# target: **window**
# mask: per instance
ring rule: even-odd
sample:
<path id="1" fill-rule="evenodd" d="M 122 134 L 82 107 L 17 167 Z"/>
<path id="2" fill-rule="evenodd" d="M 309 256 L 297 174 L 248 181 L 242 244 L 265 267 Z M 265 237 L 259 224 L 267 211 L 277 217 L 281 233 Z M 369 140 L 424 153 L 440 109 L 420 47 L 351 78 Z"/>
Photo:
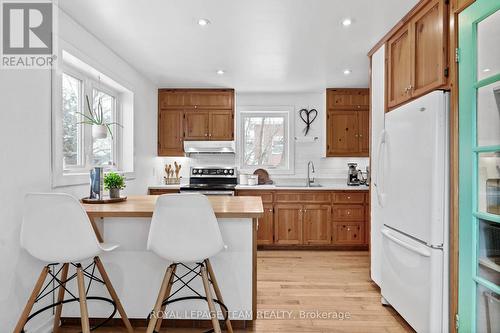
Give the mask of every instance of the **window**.
<path id="1" fill-rule="evenodd" d="M 116 162 L 116 142 L 118 138 L 116 124 L 110 126 L 112 135 L 108 133 L 107 138 L 95 138 L 92 134 L 92 126 L 83 122 L 85 118 L 82 114 L 89 116 L 87 97 L 91 108 L 96 114 L 101 108 L 104 122 L 117 123 L 117 99 L 108 87 L 104 88 L 102 83 L 90 79 L 78 73 L 68 70 L 62 73 L 62 99 L 61 97 L 63 136 L 63 168 L 65 173 L 79 172 L 83 169 L 87 170 L 95 166 L 118 166 Z"/>
<path id="2" fill-rule="evenodd" d="M 240 168 L 244 170 L 254 170 L 261 167 L 280 172 L 293 171 L 290 162 L 291 150 L 289 146 L 289 111 L 283 111 L 274 110 L 270 111 L 240 111 L 240 139 L 241 143 L 240 152 Z"/>
<path id="3" fill-rule="evenodd" d="M 62 60 L 58 68 L 51 72 L 52 80 L 52 183 L 54 187 L 88 183 L 89 171 L 96 166 L 101 166 L 121 172 L 129 179 L 134 178 L 134 93 L 89 63 L 99 66 L 99 64 L 81 54 L 89 62 L 85 62 L 62 49 L 60 54 Z M 108 124 L 112 134 L 108 132 L 104 138 L 98 127 L 89 124 L 90 108 L 94 114 L 102 112 L 103 122 Z M 72 46 L 63 42 L 64 47 L 71 48 Z"/>
<path id="4" fill-rule="evenodd" d="M 79 113 L 82 109 L 82 95 L 83 89 L 82 81 L 68 74 L 62 74 L 62 102 L 63 124 L 63 148 L 64 168 L 83 166 L 83 150 L 82 146 L 83 142 L 83 131 L 82 127 L 79 123 L 81 122 L 81 117 Z"/>

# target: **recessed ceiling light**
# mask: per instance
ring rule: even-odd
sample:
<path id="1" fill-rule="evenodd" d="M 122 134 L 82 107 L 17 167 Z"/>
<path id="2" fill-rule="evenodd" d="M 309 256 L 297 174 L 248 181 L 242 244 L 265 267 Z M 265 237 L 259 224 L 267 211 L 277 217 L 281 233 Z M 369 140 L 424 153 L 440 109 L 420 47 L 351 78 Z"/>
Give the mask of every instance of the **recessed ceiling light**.
<path id="1" fill-rule="evenodd" d="M 350 26 L 352 24 L 352 20 L 350 18 L 346 18 L 341 21 L 343 22 L 341 22 L 344 27 Z"/>
<path id="2" fill-rule="evenodd" d="M 487 68 L 483 69 L 483 73 L 484 71 L 486 73 L 491 71 L 491 69 L 490 68 Z"/>
<path id="3" fill-rule="evenodd" d="M 210 22 L 209 20 L 204 18 L 200 18 L 199 20 L 198 18 L 198 24 L 201 26 L 205 26 L 211 23 Z"/>
<path id="4" fill-rule="evenodd" d="M 348 75 L 351 74 L 352 71 L 350 69 L 346 69 L 343 71 L 344 75 Z"/>
<path id="5" fill-rule="evenodd" d="M 225 71 L 221 69 L 220 69 L 218 70 L 217 70 L 216 74 L 221 75 L 225 74 Z"/>

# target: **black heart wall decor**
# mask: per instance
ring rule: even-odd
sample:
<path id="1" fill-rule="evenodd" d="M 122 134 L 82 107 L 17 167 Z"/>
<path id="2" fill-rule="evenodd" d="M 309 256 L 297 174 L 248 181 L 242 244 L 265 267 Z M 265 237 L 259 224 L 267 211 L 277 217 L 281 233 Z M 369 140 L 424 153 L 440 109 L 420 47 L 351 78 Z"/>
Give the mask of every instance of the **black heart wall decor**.
<path id="1" fill-rule="evenodd" d="M 319 112 L 315 109 L 308 110 L 306 109 L 302 109 L 299 111 L 299 115 L 302 120 L 306 125 L 304 129 L 304 134 L 306 137 L 308 133 L 311 125 L 316 118 Z"/>

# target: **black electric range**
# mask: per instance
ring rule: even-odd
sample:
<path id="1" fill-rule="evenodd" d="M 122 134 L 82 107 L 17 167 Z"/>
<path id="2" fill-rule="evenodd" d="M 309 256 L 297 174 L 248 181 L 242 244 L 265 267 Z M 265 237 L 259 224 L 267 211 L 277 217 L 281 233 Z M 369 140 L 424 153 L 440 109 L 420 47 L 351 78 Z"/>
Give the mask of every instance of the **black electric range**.
<path id="1" fill-rule="evenodd" d="M 190 180 L 188 185 L 181 186 L 180 193 L 195 192 L 207 195 L 234 195 L 237 182 L 236 169 L 235 167 L 191 167 L 190 172 Z"/>

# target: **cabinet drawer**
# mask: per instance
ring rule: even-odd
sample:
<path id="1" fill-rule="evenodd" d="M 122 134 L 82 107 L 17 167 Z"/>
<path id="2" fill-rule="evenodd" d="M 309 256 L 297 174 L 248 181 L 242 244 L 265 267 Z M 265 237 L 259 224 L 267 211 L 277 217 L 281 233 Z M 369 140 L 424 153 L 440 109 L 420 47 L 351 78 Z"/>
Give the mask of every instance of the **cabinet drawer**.
<path id="1" fill-rule="evenodd" d="M 351 222 L 349 223 L 334 223 L 333 238 L 335 244 L 356 245 L 365 245 L 365 224 L 362 222 Z"/>
<path id="2" fill-rule="evenodd" d="M 333 205 L 333 221 L 363 221 L 365 218 L 364 209 L 364 205 Z"/>
<path id="3" fill-rule="evenodd" d="M 273 201 L 273 193 L 271 192 L 264 192 L 252 190 L 238 190 L 237 192 L 237 196 L 260 196 L 262 200 L 263 203 L 272 203 Z"/>
<path id="4" fill-rule="evenodd" d="M 148 192 L 149 195 L 160 195 L 164 194 L 179 193 L 179 190 L 177 189 L 149 189 Z"/>
<path id="5" fill-rule="evenodd" d="M 276 191 L 275 198 L 276 202 L 286 202 L 290 203 L 294 202 L 307 203 L 329 203 L 331 200 L 331 196 L 329 192 L 319 191 L 297 192 L 292 192 Z"/>
<path id="6" fill-rule="evenodd" d="M 365 193 L 363 192 L 341 192 L 339 193 L 334 193 L 334 197 L 333 201 L 334 203 L 351 204 L 360 204 L 364 203 L 365 197 Z"/>

